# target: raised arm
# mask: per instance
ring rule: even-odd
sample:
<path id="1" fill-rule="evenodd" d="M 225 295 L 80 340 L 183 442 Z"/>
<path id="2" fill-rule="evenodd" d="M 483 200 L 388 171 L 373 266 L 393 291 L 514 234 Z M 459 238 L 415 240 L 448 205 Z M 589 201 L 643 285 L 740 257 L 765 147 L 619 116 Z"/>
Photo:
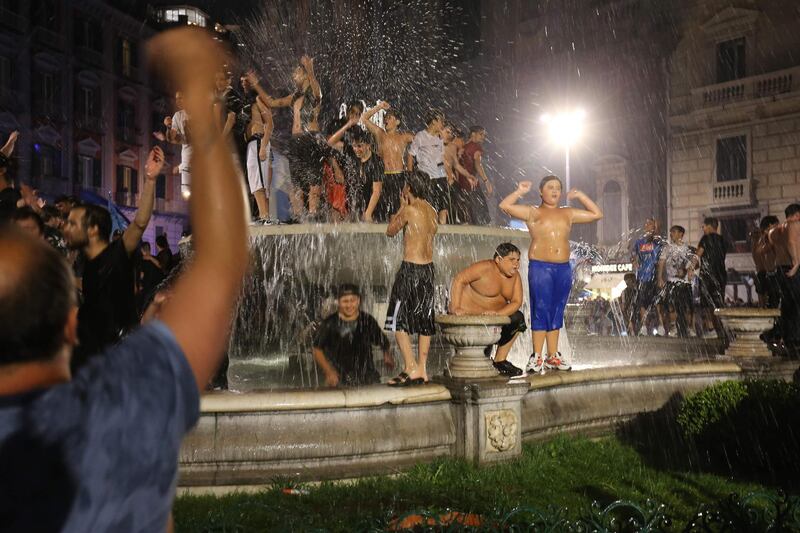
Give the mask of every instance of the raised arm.
<path id="1" fill-rule="evenodd" d="M 510 216 L 527 222 L 531 217 L 532 206 L 515 205 L 517 201 L 530 191 L 532 184 L 530 181 L 523 181 L 518 184 L 518 188 L 513 192 L 504 198 L 499 205 L 499 208 L 505 213 Z"/>
<path id="2" fill-rule="evenodd" d="M 584 193 L 576 189 L 573 189 L 567 193 L 567 200 L 577 199 L 582 203 L 585 209 L 570 208 L 571 212 L 572 223 L 577 224 L 593 222 L 602 219 L 603 214 L 599 207 Z"/>
<path id="3" fill-rule="evenodd" d="M 300 60 L 300 63 L 306 72 L 311 90 L 312 92 L 319 101 L 322 97 L 321 88 L 319 83 L 315 75 L 314 70 L 313 60 L 311 57 L 303 55 Z"/>
<path id="4" fill-rule="evenodd" d="M 333 148 L 338 142 L 342 141 L 347 131 L 351 128 L 358 123 L 358 118 L 352 116 L 343 126 L 327 139 L 327 144 Z"/>
<path id="5" fill-rule="evenodd" d="M 267 93 L 260 84 L 260 80 L 253 70 L 249 70 L 245 75 L 260 99 L 270 108 L 289 107 L 292 101 L 292 95 L 290 94 L 281 98 L 274 98 Z"/>
<path id="6" fill-rule="evenodd" d="M 150 151 L 145 167 L 145 177 L 142 191 L 138 203 L 138 207 L 133 221 L 125 230 L 122 236 L 123 244 L 129 256 L 137 247 L 152 215 L 155 198 L 155 188 L 157 176 L 160 174 L 164 164 L 164 154 L 161 148 L 157 146 Z"/>
<path id="7" fill-rule="evenodd" d="M 389 105 L 388 102 L 383 101 L 376 106 L 370 109 L 363 114 L 361 118 L 361 121 L 367 129 L 375 138 L 378 144 L 382 143 L 385 134 L 384 130 L 372 122 L 371 119 L 375 114 L 381 110 L 389 109 Z"/>
<path id="8" fill-rule="evenodd" d="M 228 141 L 216 131 L 208 95 L 212 92 L 214 73 L 221 68 L 223 58 L 217 44 L 201 30 L 184 28 L 158 34 L 149 45 L 149 54 L 153 61 L 164 67 L 162 71 L 170 74 L 175 85 L 184 88 L 187 114 L 192 117 L 193 177 L 190 212 L 194 253 L 188 266 L 176 283 L 172 296 L 164 305 L 161 318 L 173 333 L 192 369 L 198 388 L 202 390 L 216 371 L 226 348 L 230 322 L 248 262 L 245 197 L 241 181 L 237 178 Z"/>
<path id="9" fill-rule="evenodd" d="M 404 193 L 401 193 L 400 200 L 400 207 L 397 213 L 393 215 L 387 227 L 386 234 L 387 236 L 392 237 L 399 233 L 405 226 L 408 222 L 408 209 L 410 209 L 408 201 Z"/>
<path id="10" fill-rule="evenodd" d="M 7 158 L 11 156 L 14 150 L 19 134 L 17 130 L 11 132 L 4 146 L 0 149 L 0 153 L 7 157 Z"/>

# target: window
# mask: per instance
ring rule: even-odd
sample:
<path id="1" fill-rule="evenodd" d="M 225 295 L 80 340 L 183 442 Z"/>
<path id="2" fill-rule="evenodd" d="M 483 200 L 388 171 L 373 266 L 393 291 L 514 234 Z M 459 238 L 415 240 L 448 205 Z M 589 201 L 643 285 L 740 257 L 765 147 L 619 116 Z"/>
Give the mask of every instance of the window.
<path id="1" fill-rule="evenodd" d="M 118 135 L 126 141 L 133 141 L 135 134 L 135 108 L 133 104 L 120 98 L 118 101 L 117 129 Z"/>
<path id="2" fill-rule="evenodd" d="M 99 159 L 93 158 L 88 156 L 78 155 L 76 158 L 76 172 L 75 181 L 80 183 L 82 187 L 97 189 L 102 189 L 102 182 L 101 163 Z"/>
<path id="3" fill-rule="evenodd" d="M 722 83 L 738 79 L 745 77 L 745 37 L 722 42 L 717 45 L 717 83 Z"/>
<path id="4" fill-rule="evenodd" d="M 59 81 L 57 73 L 37 71 L 34 74 L 34 83 L 33 87 L 34 97 L 34 104 L 38 113 L 48 115 L 53 114 L 57 111 L 56 107 Z"/>
<path id="5" fill-rule="evenodd" d="M 125 76 L 132 77 L 136 74 L 137 58 L 137 52 L 135 44 L 128 38 L 121 37 L 117 39 L 117 44 L 115 50 L 115 58 L 118 71 Z"/>
<path id="6" fill-rule="evenodd" d="M 33 172 L 35 177 L 41 178 L 61 178 L 61 152 L 49 145 L 35 143 L 33 149 Z"/>
<path id="7" fill-rule="evenodd" d="M 85 47 L 98 52 L 102 52 L 102 34 L 103 30 L 100 24 L 93 18 L 75 14 L 74 31 L 75 45 L 79 47 Z"/>
<path id="8" fill-rule="evenodd" d="M 94 87 L 79 86 L 76 90 L 76 117 L 80 120 L 87 124 L 100 115 L 100 100 L 99 89 Z"/>
<path id="9" fill-rule="evenodd" d="M 745 213 L 718 217 L 720 224 L 720 232 L 724 238 L 730 245 L 729 253 L 751 253 L 752 249 L 750 235 L 758 226 L 760 213 Z"/>
<path id="10" fill-rule="evenodd" d="M 738 136 L 718 139 L 716 149 L 716 177 L 718 182 L 747 179 L 747 139 L 745 135 Z"/>
<path id="11" fill-rule="evenodd" d="M 156 179 L 155 197 L 161 199 L 166 199 L 166 176 L 163 174 L 159 174 Z"/>
<path id="12" fill-rule="evenodd" d="M 155 233 L 156 237 L 160 236 L 161 235 L 165 235 L 165 231 L 163 226 L 158 226 L 158 224 L 155 228 Z"/>
<path id="13" fill-rule="evenodd" d="M 116 203 L 122 205 L 134 205 L 135 201 L 135 197 L 138 191 L 138 178 L 137 171 L 130 167 L 122 165 L 118 165 L 116 175 Z"/>

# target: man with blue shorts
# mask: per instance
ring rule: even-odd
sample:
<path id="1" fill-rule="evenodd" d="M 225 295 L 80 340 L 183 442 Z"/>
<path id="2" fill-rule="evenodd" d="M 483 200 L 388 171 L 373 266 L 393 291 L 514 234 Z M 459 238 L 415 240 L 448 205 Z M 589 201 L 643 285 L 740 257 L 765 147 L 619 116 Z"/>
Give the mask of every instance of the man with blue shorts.
<path id="1" fill-rule="evenodd" d="M 557 177 L 549 174 L 540 181 L 539 190 L 542 201 L 539 206 L 516 205 L 518 201 L 531 190 L 532 184 L 529 180 L 520 182 L 516 191 L 504 198 L 499 207 L 510 216 L 525 221 L 531 236 L 528 273 L 533 344 L 534 349 L 525 371 L 537 373 L 545 369 L 571 370 L 571 366 L 565 362 L 558 350 L 559 331 L 563 324 L 563 317 L 572 282 L 572 275 L 569 263 L 570 250 L 569 239 L 572 225 L 597 221 L 604 216 L 598 206 L 582 192 L 572 189 L 567 195 L 567 200 L 578 199 L 586 209 L 559 206 L 562 192 L 561 180 Z M 544 346 L 547 341 L 547 358 L 544 357 Z"/>

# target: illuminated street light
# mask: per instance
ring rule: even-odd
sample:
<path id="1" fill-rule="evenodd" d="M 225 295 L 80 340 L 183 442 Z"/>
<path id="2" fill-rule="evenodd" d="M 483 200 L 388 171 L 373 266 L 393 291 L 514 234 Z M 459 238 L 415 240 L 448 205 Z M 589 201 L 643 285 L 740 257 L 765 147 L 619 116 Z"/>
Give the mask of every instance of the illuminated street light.
<path id="1" fill-rule="evenodd" d="M 564 147 L 566 164 L 565 167 L 565 192 L 570 191 L 570 169 L 569 165 L 570 155 L 570 147 L 576 143 L 580 138 L 583 132 L 583 125 L 586 114 L 583 109 L 579 108 L 568 112 L 561 112 L 555 115 L 545 114 L 541 117 L 542 122 L 547 125 L 550 137 L 553 142 Z"/>

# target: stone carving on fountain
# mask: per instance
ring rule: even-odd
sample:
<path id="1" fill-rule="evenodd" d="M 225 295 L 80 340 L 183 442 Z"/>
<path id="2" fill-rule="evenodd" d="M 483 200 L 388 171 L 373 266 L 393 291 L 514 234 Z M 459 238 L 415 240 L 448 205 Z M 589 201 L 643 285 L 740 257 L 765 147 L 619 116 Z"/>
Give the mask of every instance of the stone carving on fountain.
<path id="1" fill-rule="evenodd" d="M 760 334 L 773 326 L 774 320 L 780 316 L 780 311 L 776 309 L 746 308 L 733 308 L 717 309 L 713 312 L 720 318 L 724 327 L 732 333 L 733 339 L 725 351 L 725 355 L 739 357 L 762 357 L 771 355 L 769 347 L 760 338 Z"/>
<path id="2" fill-rule="evenodd" d="M 518 429 L 518 421 L 514 411 L 509 410 L 486 412 L 486 436 L 488 443 L 487 450 L 491 451 L 504 452 L 510 450 L 516 445 Z"/>
<path id="3" fill-rule="evenodd" d="M 436 320 L 441 329 L 443 339 L 454 348 L 454 352 L 448 363 L 445 375 L 450 378 L 469 379 L 475 379 L 496 378 L 499 374 L 492 364 L 491 359 L 484 356 L 484 349 L 489 345 L 496 343 L 500 338 L 502 326 L 509 323 L 510 319 L 506 316 L 486 315 L 437 315 Z"/>

